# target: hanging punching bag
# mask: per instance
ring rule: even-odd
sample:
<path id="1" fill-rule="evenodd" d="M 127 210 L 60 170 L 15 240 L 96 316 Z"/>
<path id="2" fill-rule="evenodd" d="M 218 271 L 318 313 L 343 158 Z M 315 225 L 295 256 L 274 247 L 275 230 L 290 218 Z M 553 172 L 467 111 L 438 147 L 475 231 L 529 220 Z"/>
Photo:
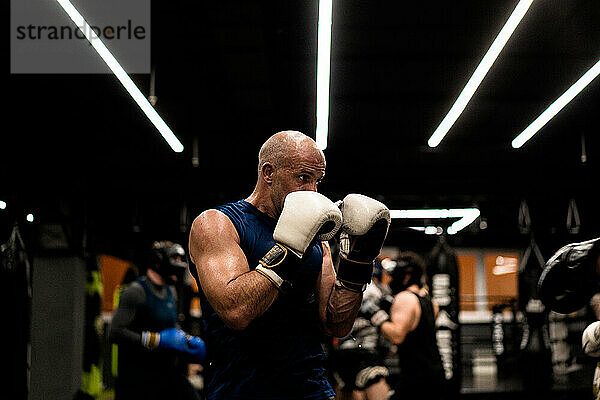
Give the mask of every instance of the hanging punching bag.
<path id="1" fill-rule="evenodd" d="M 432 297 L 440 307 L 436 324 L 437 329 L 436 334 L 438 346 L 442 360 L 449 391 L 451 397 L 458 396 L 461 384 L 460 357 L 460 340 L 459 307 L 458 266 L 455 253 L 446 242 L 445 237 L 441 236 L 439 240 L 430 253 L 426 256 L 427 274 L 427 283 L 430 289 Z"/>
<path id="2" fill-rule="evenodd" d="M 545 263 L 538 246 L 531 235 L 530 245 L 525 252 L 519 270 L 519 304 L 524 316 L 521 346 L 520 364 L 522 371 L 523 384 L 525 391 L 538 394 L 550 391 L 553 380 L 552 357 L 548 329 L 548 311 L 538 296 L 537 283 Z"/>
<path id="3" fill-rule="evenodd" d="M 17 399 L 29 399 L 30 391 L 31 351 L 31 334 L 32 270 L 26 250 L 17 225 L 15 225 L 7 242 L 0 245 L 0 292 L 3 296 L 2 304 L 11 306 L 3 308 L 3 319 L 9 329 L 4 330 L 4 343 L 8 343 L 4 350 L 3 363 L 9 366 L 8 372 L 1 374 L 0 385 L 2 389 L 2 398 Z"/>
<path id="4" fill-rule="evenodd" d="M 506 371 L 506 357 L 505 334 L 503 320 L 503 313 L 504 305 L 494 305 L 492 309 L 492 323 L 491 336 L 493 352 L 496 358 L 497 368 L 499 376 Z"/>

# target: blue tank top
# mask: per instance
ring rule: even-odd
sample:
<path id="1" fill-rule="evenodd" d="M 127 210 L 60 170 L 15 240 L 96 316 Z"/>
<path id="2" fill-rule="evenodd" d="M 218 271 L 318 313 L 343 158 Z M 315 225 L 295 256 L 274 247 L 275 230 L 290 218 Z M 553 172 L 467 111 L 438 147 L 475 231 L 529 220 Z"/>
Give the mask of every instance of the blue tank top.
<path id="1" fill-rule="evenodd" d="M 321 246 L 318 242 L 307 252 L 292 292 L 280 296 L 263 315 L 251 322 L 245 330 L 238 331 L 228 328 L 210 305 L 199 284 L 204 326 L 204 337 L 207 347 L 207 358 L 205 365 L 206 396 L 208 400 L 228 399 L 328 399 L 335 394 L 327 380 L 321 330 L 318 314 L 316 291 L 316 282 L 321 270 L 323 255 Z M 275 244 L 272 236 L 276 222 L 246 201 L 242 200 L 215 208 L 229 217 L 239 235 L 241 248 L 246 256 L 251 270 L 256 267 L 260 258 Z"/>
<path id="2" fill-rule="evenodd" d="M 175 370 L 177 361 L 177 354 L 171 351 L 160 349 L 149 351 L 141 346 L 125 345 L 121 344 L 118 353 L 119 379 L 126 381 L 144 381 L 166 377 L 172 375 Z M 175 327 L 177 319 L 176 312 L 176 303 L 170 288 L 166 286 L 166 298 L 159 298 L 152 290 L 145 276 L 136 280 L 145 291 L 145 303 L 136 309 L 134 319 L 131 324 L 130 329 L 140 334 L 144 331 L 160 332 L 165 329 Z"/>

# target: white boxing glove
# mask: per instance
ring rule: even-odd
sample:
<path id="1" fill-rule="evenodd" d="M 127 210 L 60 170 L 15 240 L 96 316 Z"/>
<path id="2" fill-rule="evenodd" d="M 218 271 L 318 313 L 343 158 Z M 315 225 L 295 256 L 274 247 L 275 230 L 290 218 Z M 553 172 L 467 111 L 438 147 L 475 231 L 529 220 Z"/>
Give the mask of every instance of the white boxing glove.
<path id="1" fill-rule="evenodd" d="M 324 241 L 331 239 L 338 231 L 342 223 L 342 213 L 336 205 L 324 195 L 311 191 L 296 191 L 288 194 L 285 199 L 283 209 L 274 231 L 273 237 L 276 242 L 283 244 L 295 253 L 298 257 L 302 257 L 308 246 L 315 238 Z"/>
<path id="2" fill-rule="evenodd" d="M 391 220 L 389 210 L 383 203 L 369 197 L 359 194 L 348 194 L 339 204 L 343 218 L 342 231 L 340 237 L 340 262 L 338 267 L 337 276 L 338 283 L 349 290 L 362 291 L 371 280 L 373 269 L 373 262 L 380 252 L 387 234 L 389 226 Z"/>
<path id="3" fill-rule="evenodd" d="M 600 357 L 600 321 L 597 321 L 587 326 L 582 335 L 582 348 L 585 353 L 586 354 L 592 357 Z"/>
<path id="4" fill-rule="evenodd" d="M 333 202 L 321 194 L 311 191 L 297 191 L 288 194 L 285 199 L 283 209 L 276 225 L 273 236 L 276 243 L 259 262 L 255 270 L 268 278 L 280 291 L 285 292 L 293 285 L 292 279 L 307 248 L 315 240 L 329 240 L 336 234 L 342 224 L 342 213 Z"/>

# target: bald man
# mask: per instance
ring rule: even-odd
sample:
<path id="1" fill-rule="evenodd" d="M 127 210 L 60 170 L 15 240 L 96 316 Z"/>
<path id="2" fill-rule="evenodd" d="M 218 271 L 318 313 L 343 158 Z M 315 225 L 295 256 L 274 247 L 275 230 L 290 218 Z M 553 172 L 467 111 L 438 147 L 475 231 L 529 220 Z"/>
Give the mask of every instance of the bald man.
<path id="1" fill-rule="evenodd" d="M 323 334 L 341 337 L 349 332 L 360 306 L 367 275 L 371 275 L 373 260 L 381 248 L 390 220 L 380 202 L 358 195 L 344 200 L 341 209 L 316 190 L 325 174 L 325 158 L 312 139 L 300 132 L 286 131 L 271 136 L 262 146 L 259 153 L 257 181 L 253 192 L 246 199 L 205 211 L 194 220 L 190 233 L 189 244 L 192 272 L 198 281 L 201 294 L 207 351 L 205 378 L 207 399 L 330 399 L 336 396 L 327 379 L 322 344 Z M 342 229 L 361 253 L 346 252 L 340 255 L 347 261 L 338 267 L 337 278 L 328 242 L 338 230 Z M 341 228 L 344 215 L 357 210 L 367 216 L 368 222 L 349 216 L 349 226 Z"/>

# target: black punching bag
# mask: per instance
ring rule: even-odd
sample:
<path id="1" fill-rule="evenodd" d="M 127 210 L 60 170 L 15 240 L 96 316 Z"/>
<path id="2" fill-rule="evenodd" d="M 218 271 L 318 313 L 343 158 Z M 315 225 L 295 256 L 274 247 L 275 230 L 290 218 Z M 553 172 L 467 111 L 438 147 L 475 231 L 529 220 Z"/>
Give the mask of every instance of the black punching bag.
<path id="1" fill-rule="evenodd" d="M 1 392 L 0 398 L 15 399 L 28 399 L 30 395 L 31 345 L 32 270 L 26 250 L 17 225 L 15 225 L 7 242 L 0 245 L 0 293 L 2 293 L 3 315 L 3 339 L 4 347 L 2 361 L 8 368 L 7 372 L 1 374 L 0 382 Z"/>
<path id="2" fill-rule="evenodd" d="M 426 257 L 427 275 L 427 282 L 432 297 L 439 306 L 439 313 L 436 322 L 436 336 L 449 392 L 450 398 L 459 396 L 461 383 L 460 358 L 459 290 L 458 264 L 455 253 L 446 242 L 444 237 L 440 236 L 439 241 Z"/>
<path id="3" fill-rule="evenodd" d="M 525 391 L 537 394 L 549 392 L 553 381 L 552 358 L 548 330 L 548 311 L 539 298 L 537 291 L 537 283 L 545 263 L 540 251 L 532 236 L 530 244 L 524 254 L 519 270 L 519 307 L 524 316 L 520 360 L 521 374 Z"/>

